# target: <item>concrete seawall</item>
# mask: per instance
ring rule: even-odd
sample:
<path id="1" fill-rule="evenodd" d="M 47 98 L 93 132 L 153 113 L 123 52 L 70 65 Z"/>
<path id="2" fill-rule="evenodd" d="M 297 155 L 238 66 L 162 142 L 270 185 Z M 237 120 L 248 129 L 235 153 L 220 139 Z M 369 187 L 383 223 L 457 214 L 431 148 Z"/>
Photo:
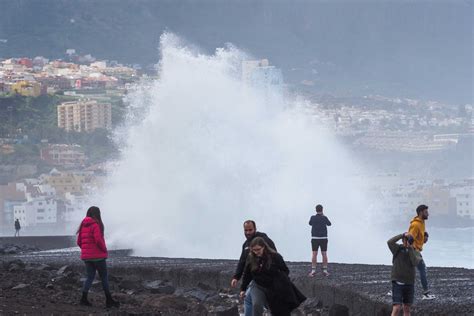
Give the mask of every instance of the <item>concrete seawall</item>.
<path id="1" fill-rule="evenodd" d="M 75 236 L 23 236 L 19 237 L 0 237 L 0 245 L 32 246 L 42 250 L 58 249 L 71 247 L 76 246 L 75 241 Z"/>
<path id="2" fill-rule="evenodd" d="M 377 316 L 390 315 L 391 309 L 391 297 L 386 295 L 391 288 L 390 277 L 390 266 L 353 264 L 330 264 L 331 276 L 327 278 L 320 275 L 313 278 L 307 276 L 309 264 L 289 262 L 289 266 L 292 278 L 300 290 L 308 297 L 312 297 L 321 301 L 324 306 L 330 306 L 338 304 L 348 307 L 350 314 L 355 316 L 372 315 Z M 147 258 L 140 264 L 140 259 L 136 258 L 125 266 L 117 263 L 112 264 L 112 270 L 119 275 L 135 273 L 139 270 L 138 279 L 153 279 L 168 280 L 179 286 L 195 286 L 200 283 L 219 289 L 228 288 L 229 284 L 236 262 L 223 260 L 171 259 L 159 259 Z M 472 295 L 474 288 L 474 270 L 458 268 L 430 268 L 430 274 L 433 292 L 439 296 L 436 300 L 428 301 L 421 301 L 421 289 L 417 283 L 415 304 L 412 310 L 414 315 L 474 315 L 474 301 Z"/>

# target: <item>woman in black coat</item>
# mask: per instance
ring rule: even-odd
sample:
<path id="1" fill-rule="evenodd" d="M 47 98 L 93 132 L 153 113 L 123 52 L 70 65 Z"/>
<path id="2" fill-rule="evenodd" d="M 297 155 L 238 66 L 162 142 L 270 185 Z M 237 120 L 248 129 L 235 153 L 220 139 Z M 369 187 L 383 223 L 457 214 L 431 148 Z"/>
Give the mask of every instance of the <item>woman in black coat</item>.
<path id="1" fill-rule="evenodd" d="M 294 285 L 289 278 L 289 270 L 280 254 L 268 246 L 264 239 L 260 237 L 255 237 L 250 244 L 250 251 L 243 274 L 240 296 L 243 297 L 248 285 L 252 280 L 263 289 L 272 315 L 277 316 L 290 316 L 292 311 L 300 305 L 306 298 Z"/>

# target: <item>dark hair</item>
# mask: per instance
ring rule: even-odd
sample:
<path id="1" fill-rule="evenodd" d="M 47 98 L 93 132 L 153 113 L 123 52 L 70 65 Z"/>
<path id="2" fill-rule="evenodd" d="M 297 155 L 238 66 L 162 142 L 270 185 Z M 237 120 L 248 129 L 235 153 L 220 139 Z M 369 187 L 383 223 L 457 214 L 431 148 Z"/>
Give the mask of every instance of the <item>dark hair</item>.
<path id="1" fill-rule="evenodd" d="M 316 206 L 316 212 L 320 213 L 323 212 L 323 206 L 319 204 L 317 205 Z"/>
<path id="2" fill-rule="evenodd" d="M 245 225 L 251 223 L 256 231 L 256 225 L 255 221 L 251 220 L 247 220 L 245 221 L 244 221 L 243 225 Z"/>
<path id="3" fill-rule="evenodd" d="M 98 223 L 101 230 L 101 233 L 103 237 L 104 233 L 105 228 L 103 223 L 101 219 L 101 213 L 99 207 L 95 206 L 92 206 L 87 210 L 86 217 L 90 217 L 92 218 Z M 82 226 L 82 222 L 76 233 L 77 234 L 79 233 Z"/>
<path id="4" fill-rule="evenodd" d="M 425 210 L 428 209 L 428 206 L 421 204 L 423 205 L 419 205 L 416 209 L 417 215 L 418 215 Z"/>
<path id="5" fill-rule="evenodd" d="M 269 246 L 265 240 L 261 237 L 256 237 L 251 241 L 249 246 L 250 250 L 249 254 L 247 258 L 247 264 L 249 264 L 251 269 L 251 271 L 256 271 L 258 269 L 259 263 L 258 257 L 254 255 L 252 251 L 251 252 L 252 247 L 256 246 L 260 246 L 264 248 L 263 253 L 264 262 L 265 262 L 267 268 L 269 268 L 271 264 L 272 260 L 272 255 L 278 253 L 274 249 Z"/>

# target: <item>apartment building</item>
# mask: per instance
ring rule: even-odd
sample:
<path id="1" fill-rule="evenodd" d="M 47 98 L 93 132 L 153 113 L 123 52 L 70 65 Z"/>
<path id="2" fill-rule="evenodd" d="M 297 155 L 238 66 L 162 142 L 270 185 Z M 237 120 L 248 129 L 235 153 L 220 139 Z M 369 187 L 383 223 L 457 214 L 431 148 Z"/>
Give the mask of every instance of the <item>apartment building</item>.
<path id="1" fill-rule="evenodd" d="M 58 127 L 66 130 L 66 131 L 89 132 L 98 128 L 109 129 L 112 127 L 111 109 L 111 104 L 105 103 L 99 103 L 94 100 L 82 99 L 80 100 L 62 103 L 57 107 Z"/>

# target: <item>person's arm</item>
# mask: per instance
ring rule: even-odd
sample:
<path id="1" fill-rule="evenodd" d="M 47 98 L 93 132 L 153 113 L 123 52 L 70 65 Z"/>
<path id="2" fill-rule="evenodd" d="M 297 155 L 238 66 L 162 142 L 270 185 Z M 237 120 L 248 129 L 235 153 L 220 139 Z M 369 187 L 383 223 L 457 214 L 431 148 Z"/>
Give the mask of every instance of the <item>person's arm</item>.
<path id="1" fill-rule="evenodd" d="M 250 269 L 250 264 L 246 263 L 245 266 L 243 273 L 241 288 L 242 289 L 240 290 L 245 292 L 252 279 L 252 277 Z"/>
<path id="2" fill-rule="evenodd" d="M 94 224 L 92 230 L 93 228 L 93 237 L 95 242 L 99 249 L 100 249 L 105 252 L 107 251 L 107 250 L 104 239 L 101 232 L 99 224 Z"/>
<path id="3" fill-rule="evenodd" d="M 396 254 L 397 250 L 398 250 L 399 246 L 397 243 L 398 240 L 402 239 L 404 234 L 400 234 L 398 235 L 397 235 L 388 240 L 387 243 L 389 248 L 392 253 L 392 254 Z"/>
<path id="4" fill-rule="evenodd" d="M 247 253 L 243 244 L 242 249 L 241 256 L 240 256 L 238 264 L 235 272 L 233 276 L 233 279 L 238 280 L 240 280 L 244 271 L 247 255 L 246 255 Z"/>
<path id="5" fill-rule="evenodd" d="M 420 261 L 421 261 L 421 257 L 417 251 L 411 246 L 408 248 L 408 252 L 411 264 L 413 265 L 411 266 L 417 266 Z"/>
<path id="6" fill-rule="evenodd" d="M 325 216 L 326 221 L 326 225 L 329 226 L 331 226 L 331 222 L 329 221 L 328 217 Z"/>
<path id="7" fill-rule="evenodd" d="M 311 215 L 309 222 L 310 227 L 312 224 L 313 215 L 312 217 Z"/>

